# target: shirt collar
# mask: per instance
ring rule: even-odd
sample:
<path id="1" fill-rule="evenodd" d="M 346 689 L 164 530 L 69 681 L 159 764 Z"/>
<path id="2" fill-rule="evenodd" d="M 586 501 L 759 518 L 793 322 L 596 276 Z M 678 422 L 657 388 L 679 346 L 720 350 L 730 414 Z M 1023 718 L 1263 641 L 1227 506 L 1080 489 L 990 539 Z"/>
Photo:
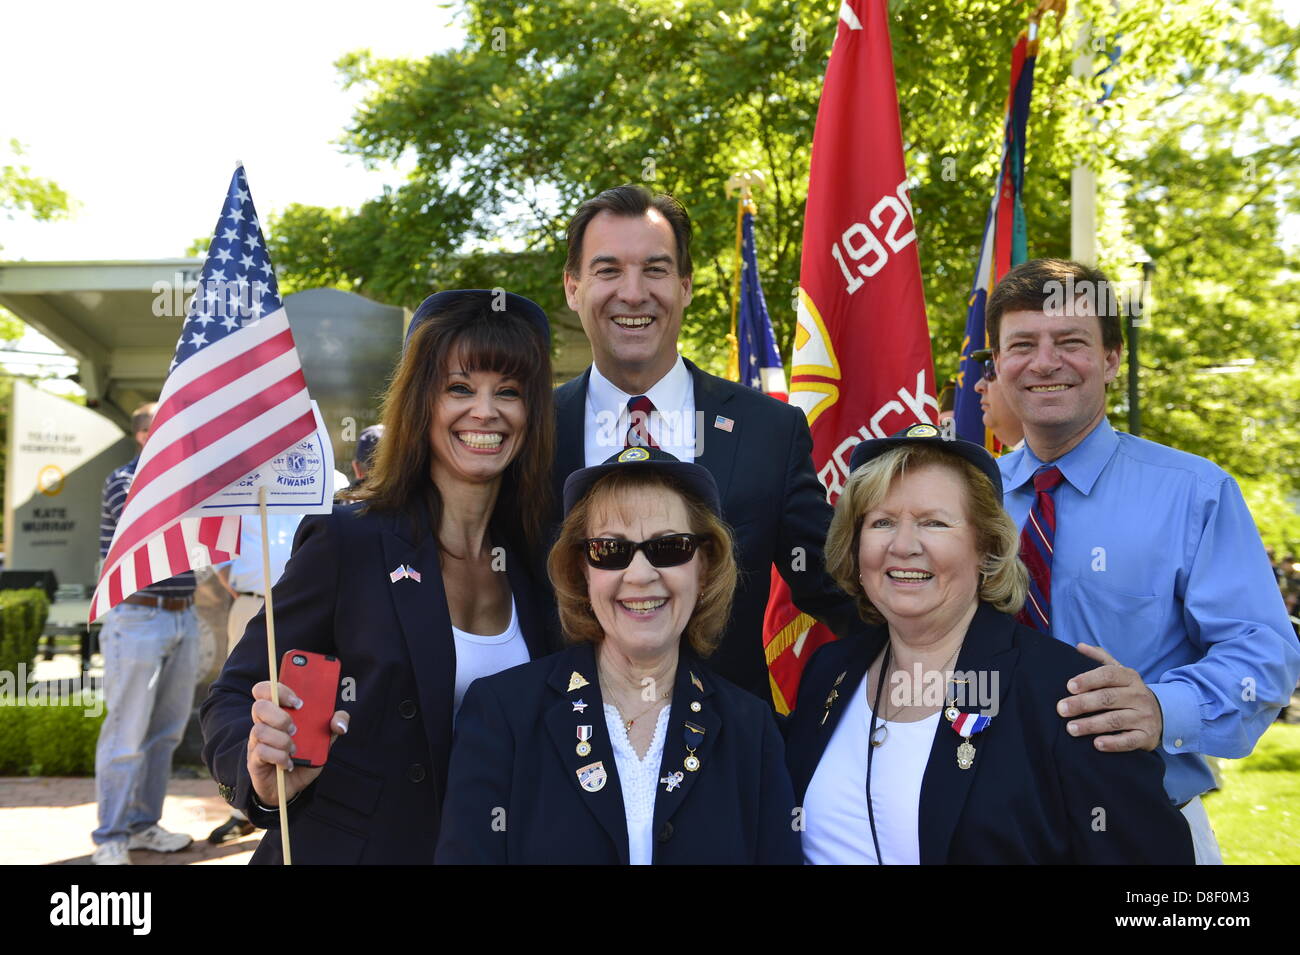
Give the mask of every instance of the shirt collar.
<path id="1" fill-rule="evenodd" d="M 1100 421 L 1078 445 L 1060 458 L 1050 463 L 1058 467 L 1066 481 L 1074 488 L 1085 495 L 1090 493 L 1101 472 L 1113 455 L 1119 443 L 1117 434 L 1104 414 Z M 1047 464 L 1038 458 L 1026 441 L 1018 464 L 1012 474 L 1005 481 L 1007 491 L 1015 490 L 1030 480 L 1036 472 Z"/>
<path id="2" fill-rule="evenodd" d="M 645 393 L 657 410 L 680 409 L 684 407 L 692 379 L 679 353 L 671 369 Z M 628 400 L 636 396 L 621 389 L 605 378 L 593 362 L 588 383 L 588 401 L 594 410 L 599 411 L 607 409 L 625 413 Z"/>

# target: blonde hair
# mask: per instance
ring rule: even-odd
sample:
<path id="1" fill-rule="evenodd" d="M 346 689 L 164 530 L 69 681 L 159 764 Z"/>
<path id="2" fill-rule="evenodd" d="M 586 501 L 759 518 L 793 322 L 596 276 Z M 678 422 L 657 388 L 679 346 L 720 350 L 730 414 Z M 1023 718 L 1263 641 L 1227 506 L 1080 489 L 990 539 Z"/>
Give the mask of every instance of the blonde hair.
<path id="1" fill-rule="evenodd" d="M 603 641 L 605 635 L 590 603 L 586 575 L 585 543 L 591 516 L 634 490 L 657 489 L 678 495 L 686 506 L 691 532 L 703 538 L 695 559 L 702 561 L 699 594 L 684 633 L 691 647 L 701 657 L 709 655 L 721 641 L 729 617 L 737 579 L 731 532 L 706 504 L 669 477 L 653 470 L 634 467 L 609 473 L 594 484 L 565 517 L 558 539 L 549 554 L 548 573 L 556 593 L 560 621 L 567 639 L 574 643 Z"/>
<path id="2" fill-rule="evenodd" d="M 1028 572 L 1019 559 L 1019 532 L 1005 511 L 988 477 L 972 464 L 951 453 L 934 446 L 908 444 L 891 449 L 854 471 L 839 499 L 829 528 L 825 552 L 826 568 L 844 591 L 853 597 L 864 622 L 880 623 L 884 619 L 868 598 L 860 580 L 859 541 L 864 515 L 886 497 L 893 485 L 911 469 L 942 467 L 959 476 L 966 490 L 963 508 L 975 531 L 975 549 L 980 556 L 978 597 L 1000 611 L 1013 614 L 1022 608 L 1028 588 Z"/>

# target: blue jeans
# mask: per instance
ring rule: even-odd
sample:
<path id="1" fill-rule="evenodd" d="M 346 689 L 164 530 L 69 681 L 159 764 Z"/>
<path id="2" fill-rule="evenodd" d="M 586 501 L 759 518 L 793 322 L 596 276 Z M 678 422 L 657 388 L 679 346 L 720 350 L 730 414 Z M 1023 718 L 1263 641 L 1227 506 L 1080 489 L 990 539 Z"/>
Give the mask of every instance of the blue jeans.
<path id="1" fill-rule="evenodd" d="M 107 711 L 96 748 L 96 789 L 100 825 L 91 836 L 96 845 L 125 840 L 159 822 L 175 750 L 181 740 L 191 712 L 198 673 L 199 623 L 193 607 L 177 611 L 124 603 L 113 608 L 105 617 L 100 639 L 104 660 L 104 688 Z"/>

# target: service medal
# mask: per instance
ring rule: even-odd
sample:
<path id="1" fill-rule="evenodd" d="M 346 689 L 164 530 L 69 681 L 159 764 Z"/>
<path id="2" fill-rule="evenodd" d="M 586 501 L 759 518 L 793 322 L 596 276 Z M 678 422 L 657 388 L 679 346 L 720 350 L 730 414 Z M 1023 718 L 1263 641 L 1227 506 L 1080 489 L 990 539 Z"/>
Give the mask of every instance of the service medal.
<path id="1" fill-rule="evenodd" d="M 578 756 L 584 757 L 590 754 L 592 745 L 588 742 L 592 735 L 593 725 L 581 725 L 577 727 L 576 735 L 579 741 L 576 747 L 576 752 Z"/>

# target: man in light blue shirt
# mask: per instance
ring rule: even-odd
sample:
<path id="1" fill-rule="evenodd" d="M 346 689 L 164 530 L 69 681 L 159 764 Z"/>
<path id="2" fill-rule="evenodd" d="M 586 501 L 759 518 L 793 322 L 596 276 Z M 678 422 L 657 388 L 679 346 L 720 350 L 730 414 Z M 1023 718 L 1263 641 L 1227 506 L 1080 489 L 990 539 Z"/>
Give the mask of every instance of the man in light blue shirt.
<path id="1" fill-rule="evenodd" d="M 1117 373 L 1122 345 L 1118 309 L 1110 285 L 1100 271 L 1063 260 L 1033 260 L 1008 272 L 989 299 L 986 319 L 1003 395 L 1024 424 L 1025 447 L 1001 459 L 1007 511 L 1022 527 L 1036 499 L 1033 475 L 1050 463 L 1064 476 L 1054 491 L 1055 538 L 1049 544 L 1051 572 L 1047 611 L 1051 634 L 1103 664 L 1072 679 L 1058 709 L 1074 735 L 1095 734 L 1099 751 L 1158 750 L 1166 762 L 1165 790 L 1189 819 L 1199 863 L 1222 861 L 1198 796 L 1215 785 L 1201 754 L 1233 758 L 1245 757 L 1291 695 L 1300 672 L 1300 652 L 1257 530 L 1233 477 L 1203 458 L 1114 431 L 1105 416 L 1105 388 Z"/>

